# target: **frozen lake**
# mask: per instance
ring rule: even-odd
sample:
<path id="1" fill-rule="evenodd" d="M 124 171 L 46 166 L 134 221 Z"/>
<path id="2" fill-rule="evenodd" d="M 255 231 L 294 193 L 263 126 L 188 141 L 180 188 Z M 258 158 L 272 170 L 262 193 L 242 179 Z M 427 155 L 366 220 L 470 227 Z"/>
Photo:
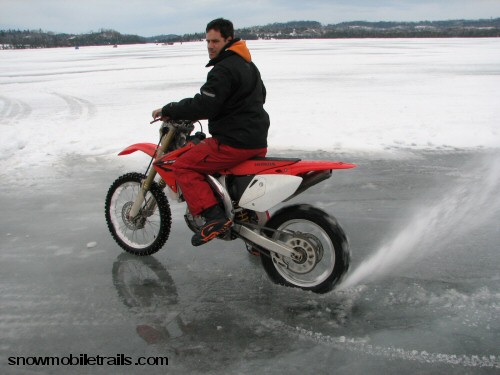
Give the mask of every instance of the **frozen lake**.
<path id="1" fill-rule="evenodd" d="M 498 348 L 500 307 L 498 251 L 500 237 L 497 193 L 488 190 L 478 174 L 465 167 L 472 159 L 494 158 L 496 153 L 416 151 L 403 160 L 344 155 L 360 164 L 357 169 L 342 172 L 293 200 L 316 205 L 337 217 L 349 237 L 352 253 L 351 276 L 361 270 L 364 277 L 348 287 L 321 296 L 271 284 L 257 259 L 247 254 L 242 241 L 214 241 L 199 249 L 189 245 L 190 233 L 183 220 L 184 205 L 173 205 L 173 230 L 165 247 L 153 257 L 141 258 L 126 255 L 112 240 L 104 222 L 103 201 L 107 189 L 117 174 L 136 169 L 137 163 L 125 164 L 99 157 L 91 162 L 70 156 L 62 165 L 64 172 L 40 187 L 35 183 L 2 193 L 0 200 L 3 210 L 0 255 L 1 312 L 0 317 L 2 374 L 53 373 L 62 367 L 42 366 L 8 366 L 5 358 L 21 356 L 115 356 L 120 353 L 136 361 L 142 357 L 168 357 L 170 365 L 139 367 L 151 373 L 214 374 L 268 374 L 369 373 L 377 375 L 410 373 L 453 374 L 497 374 L 500 368 Z M 496 206 L 496 214 L 484 215 L 469 207 L 475 203 L 475 190 L 460 199 L 472 216 L 464 218 L 450 192 L 452 187 L 482 185 L 490 203 Z M 71 366 L 70 373 L 80 374 L 137 373 L 137 366 L 93 366 Z M 461 222 L 436 223 L 430 214 L 436 206 L 443 215 L 455 206 Z M 384 261 L 367 275 L 361 266 L 379 254 Z M 293 153 L 304 158 L 318 157 L 316 152 Z M 394 251 L 393 241 L 402 236 L 406 237 Z M 485 203 L 478 210 L 487 210 Z"/>
<path id="2" fill-rule="evenodd" d="M 215 241 L 201 248 L 192 248 L 183 218 L 184 205 L 172 205 L 174 227 L 166 246 L 153 257 L 141 259 L 126 256 L 113 241 L 105 225 L 103 207 L 107 188 L 118 175 L 144 169 L 147 160 L 139 155 L 117 158 L 117 152 L 131 143 L 157 141 L 157 126 L 149 124 L 151 109 L 196 93 L 207 75 L 204 42 L 170 46 L 150 45 L 0 52 L 0 202 L 3 214 L 0 223 L 0 369 L 1 374 L 60 373 L 61 366 L 10 366 L 10 357 L 86 355 L 90 356 L 169 357 L 169 366 L 138 367 L 151 373 L 234 374 L 317 374 L 326 372 L 340 374 L 496 374 L 500 368 L 500 264 L 498 260 L 500 205 L 500 141 L 498 122 L 500 115 L 500 40 L 496 39 L 251 41 L 247 42 L 269 92 L 266 107 L 271 116 L 270 154 L 317 159 L 336 159 L 359 164 L 357 169 L 339 172 L 293 201 L 311 203 L 337 217 L 349 236 L 352 253 L 351 272 L 340 289 L 323 296 L 271 285 L 256 258 L 248 256 L 241 242 Z M 138 366 L 63 366 L 64 371 L 80 374 L 137 373 Z"/>
<path id="3" fill-rule="evenodd" d="M 403 148 L 422 149 L 447 149 L 477 147 L 500 147 L 498 120 L 500 116 L 500 39 L 342 40 L 249 41 L 248 45 L 260 70 L 268 92 L 266 108 L 271 118 L 269 143 L 272 149 L 384 151 Z M 0 122 L 2 134 L 0 141 L 0 170 L 11 175 L 28 157 L 32 165 L 56 163 L 61 154 L 71 153 L 89 155 L 113 154 L 124 145 L 156 137 L 157 128 L 149 125 L 151 111 L 171 101 L 194 95 L 204 82 L 207 72 L 207 53 L 203 42 L 168 46 L 154 44 L 112 47 L 90 47 L 78 49 L 0 50 Z"/>

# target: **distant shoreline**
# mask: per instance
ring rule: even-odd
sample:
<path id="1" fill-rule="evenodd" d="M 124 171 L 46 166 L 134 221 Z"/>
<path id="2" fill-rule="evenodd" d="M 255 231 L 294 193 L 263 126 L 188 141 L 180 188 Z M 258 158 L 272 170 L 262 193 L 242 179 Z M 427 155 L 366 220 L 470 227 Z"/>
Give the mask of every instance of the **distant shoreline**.
<path id="1" fill-rule="evenodd" d="M 415 22 L 378 22 L 356 21 L 325 25 L 315 21 L 296 21 L 243 28 L 235 30 L 236 36 L 246 40 L 271 39 L 362 39 L 375 38 L 379 39 L 396 38 L 496 38 L 500 37 L 500 18 L 476 20 L 423 21 Z M 149 43 L 170 44 L 204 40 L 206 34 L 198 33 L 179 35 L 173 34 L 144 37 L 136 35 L 122 34 L 118 31 L 106 29 L 82 34 L 56 33 L 40 30 L 0 30 L 0 49 L 27 49 L 65 47 L 76 47 L 107 45 L 114 46 L 132 44 L 144 44 Z"/>

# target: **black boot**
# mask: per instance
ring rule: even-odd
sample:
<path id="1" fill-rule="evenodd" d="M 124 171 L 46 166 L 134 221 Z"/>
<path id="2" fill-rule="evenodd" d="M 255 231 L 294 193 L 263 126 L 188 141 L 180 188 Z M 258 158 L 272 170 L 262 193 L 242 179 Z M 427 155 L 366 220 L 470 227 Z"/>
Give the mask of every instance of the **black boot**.
<path id="1" fill-rule="evenodd" d="M 227 218 L 224 212 L 219 205 L 215 205 L 203 211 L 202 214 L 206 221 L 205 224 L 198 233 L 194 234 L 191 241 L 193 246 L 199 246 L 208 242 L 216 237 L 220 236 L 227 232 L 230 228 L 232 224 L 231 220 Z"/>

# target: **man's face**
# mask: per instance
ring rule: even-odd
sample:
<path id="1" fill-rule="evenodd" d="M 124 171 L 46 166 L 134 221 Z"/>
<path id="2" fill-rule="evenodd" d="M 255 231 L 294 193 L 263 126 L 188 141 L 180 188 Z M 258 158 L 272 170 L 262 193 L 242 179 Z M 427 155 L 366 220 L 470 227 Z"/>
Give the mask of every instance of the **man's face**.
<path id="1" fill-rule="evenodd" d="M 216 58 L 223 48 L 231 39 L 231 37 L 227 38 L 228 39 L 223 38 L 220 32 L 212 29 L 206 33 L 206 37 L 207 47 L 210 59 Z"/>

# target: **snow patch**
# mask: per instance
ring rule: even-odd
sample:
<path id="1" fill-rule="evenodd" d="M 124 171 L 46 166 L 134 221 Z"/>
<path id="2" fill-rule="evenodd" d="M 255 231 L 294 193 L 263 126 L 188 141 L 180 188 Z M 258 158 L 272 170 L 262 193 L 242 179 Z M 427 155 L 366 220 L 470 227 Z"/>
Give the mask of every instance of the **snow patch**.
<path id="1" fill-rule="evenodd" d="M 293 337 L 298 337 L 304 340 L 310 340 L 316 343 L 333 346 L 337 349 L 363 353 L 371 356 L 412 361 L 429 364 L 445 364 L 465 367 L 494 368 L 500 368 L 500 357 L 493 355 L 467 355 L 440 353 L 430 353 L 426 351 L 399 348 L 390 346 L 371 345 L 368 338 L 351 338 L 343 336 L 334 337 L 302 328 L 298 327 L 292 327 L 280 321 L 269 319 L 260 323 L 270 329 L 283 332 Z"/>
<path id="2" fill-rule="evenodd" d="M 346 151 L 391 153 L 404 149 L 455 150 L 459 148 L 500 148 L 500 133 L 496 130 L 500 111 L 500 75 L 491 69 L 500 62 L 500 39 L 435 39 L 371 40 L 336 40 L 248 41 L 254 60 L 259 67 L 267 89 L 266 108 L 271 118 L 269 137 L 270 152 L 284 150 L 322 150 L 341 153 Z M 123 46 L 118 50 L 105 47 L 88 47 L 78 50 L 68 48 L 0 51 L 0 84 L 2 88 L 0 99 L 0 172 L 3 181 L 22 178 L 26 174 L 25 167 L 33 171 L 37 168 L 52 169 L 66 155 L 82 155 L 90 163 L 98 156 L 116 155 L 118 151 L 132 143 L 157 141 L 157 127 L 149 125 L 151 110 L 170 102 L 194 96 L 205 81 L 207 56 L 205 42 L 177 44 L 168 49 L 152 44 Z M 296 52 L 314 49 L 314 54 Z"/>

